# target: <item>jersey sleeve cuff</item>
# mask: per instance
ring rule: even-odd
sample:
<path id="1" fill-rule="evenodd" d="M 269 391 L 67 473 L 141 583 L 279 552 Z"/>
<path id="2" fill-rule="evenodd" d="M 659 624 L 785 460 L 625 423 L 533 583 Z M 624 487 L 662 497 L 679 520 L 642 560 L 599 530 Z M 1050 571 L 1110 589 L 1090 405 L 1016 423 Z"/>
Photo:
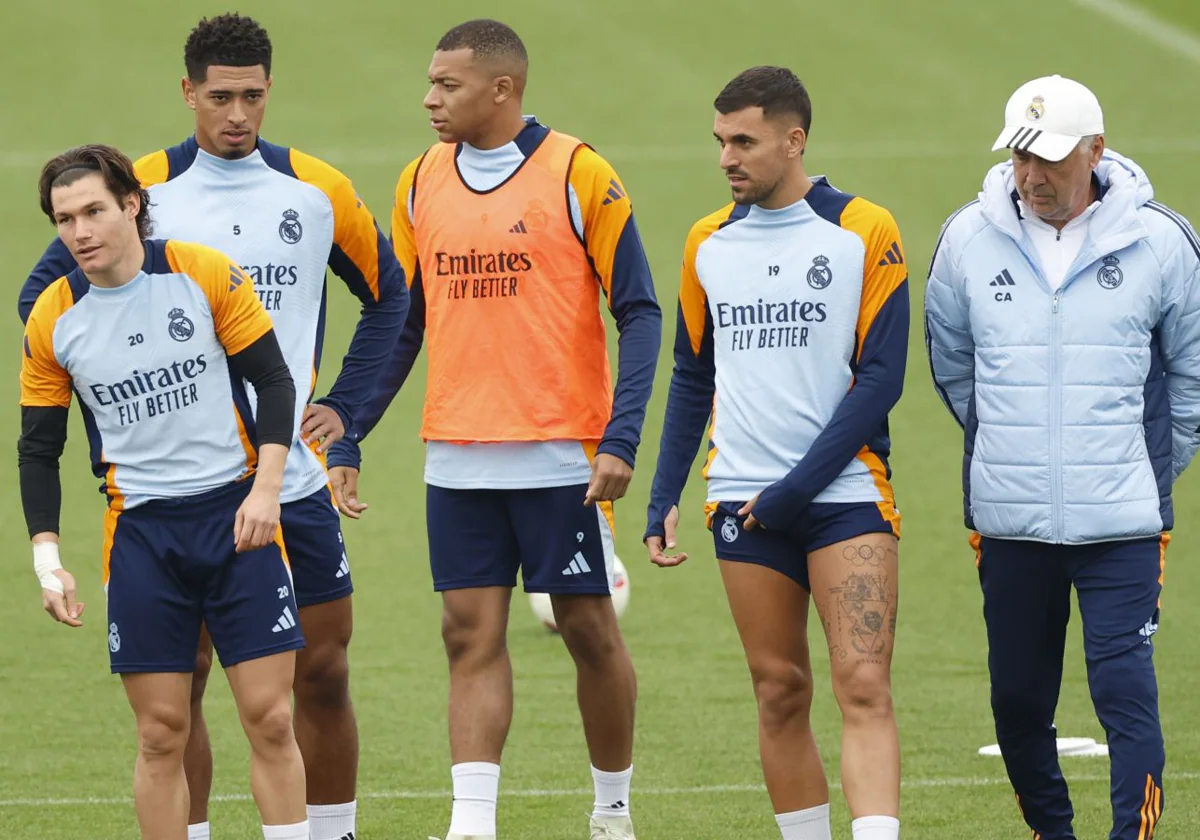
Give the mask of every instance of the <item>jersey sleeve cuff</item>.
<path id="1" fill-rule="evenodd" d="M 346 467 L 357 470 L 361 470 L 361 453 L 359 445 L 353 440 L 347 437 L 335 443 L 330 449 L 327 456 L 327 468 Z"/>
<path id="2" fill-rule="evenodd" d="M 614 439 L 603 439 L 597 448 L 597 454 L 607 454 L 619 458 L 627 464 L 631 469 L 635 467 L 636 453 L 636 447 L 625 441 Z"/>

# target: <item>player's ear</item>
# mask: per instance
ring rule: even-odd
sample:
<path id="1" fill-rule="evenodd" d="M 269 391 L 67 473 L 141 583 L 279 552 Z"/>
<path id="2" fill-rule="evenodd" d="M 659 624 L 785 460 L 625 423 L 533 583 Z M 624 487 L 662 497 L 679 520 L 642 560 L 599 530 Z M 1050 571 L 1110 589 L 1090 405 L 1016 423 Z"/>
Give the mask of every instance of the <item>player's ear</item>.
<path id="1" fill-rule="evenodd" d="M 494 103 L 499 105 L 511 98 L 515 91 L 515 83 L 513 77 L 509 75 L 504 75 L 494 78 Z"/>
<path id="2" fill-rule="evenodd" d="M 140 196 L 136 191 L 130 193 L 125 199 L 125 209 L 127 217 L 135 221 L 141 209 L 141 201 Z"/>
<path id="3" fill-rule="evenodd" d="M 183 96 L 187 105 L 191 110 L 195 111 L 197 107 L 197 92 L 195 87 L 188 75 L 183 75 L 181 82 L 181 88 Z"/>
<path id="4" fill-rule="evenodd" d="M 790 128 L 788 132 L 787 143 L 788 158 L 802 157 L 807 144 L 807 135 L 804 129 L 798 125 Z"/>

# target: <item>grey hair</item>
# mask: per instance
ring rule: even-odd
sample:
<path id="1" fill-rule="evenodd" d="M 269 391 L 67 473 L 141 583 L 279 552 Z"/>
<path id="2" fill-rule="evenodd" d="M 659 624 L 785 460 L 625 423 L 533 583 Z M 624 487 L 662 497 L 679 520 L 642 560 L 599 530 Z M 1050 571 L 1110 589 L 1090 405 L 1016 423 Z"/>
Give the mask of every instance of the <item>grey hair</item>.
<path id="1" fill-rule="evenodd" d="M 1094 134 L 1095 135 L 1087 135 L 1082 137 L 1077 145 L 1076 149 L 1080 154 L 1087 155 L 1092 151 L 1099 136 Z"/>

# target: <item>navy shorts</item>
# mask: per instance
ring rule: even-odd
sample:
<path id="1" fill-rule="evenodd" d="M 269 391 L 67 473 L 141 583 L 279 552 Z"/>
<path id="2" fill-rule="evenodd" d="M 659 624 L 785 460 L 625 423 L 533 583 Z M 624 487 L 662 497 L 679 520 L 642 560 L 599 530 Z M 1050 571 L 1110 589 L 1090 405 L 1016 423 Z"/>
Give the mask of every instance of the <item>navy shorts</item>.
<path id="1" fill-rule="evenodd" d="M 331 488 L 325 487 L 306 497 L 281 506 L 281 522 L 286 550 L 291 567 L 297 604 L 301 608 L 345 598 L 353 592 L 349 566 L 340 525 L 339 513 L 334 503 Z"/>
<path id="2" fill-rule="evenodd" d="M 304 647 L 291 577 L 281 540 L 253 552 L 236 553 L 233 534 L 236 512 L 250 490 L 249 481 L 199 496 L 149 502 L 126 511 L 108 510 L 105 532 L 105 585 L 108 603 L 108 641 L 112 673 L 189 673 L 193 672 L 202 621 L 207 628 L 223 667 Z"/>
<path id="3" fill-rule="evenodd" d="M 773 569 L 795 581 L 806 590 L 810 590 L 808 555 L 816 550 L 870 533 L 888 533 L 898 536 L 896 527 L 886 519 L 877 503 L 815 503 L 808 506 L 796 526 L 786 531 L 768 530 L 760 526 L 748 531 L 743 530 L 745 518 L 737 513 L 746 502 L 719 502 L 710 522 L 717 559 L 759 564 Z"/>
<path id="4" fill-rule="evenodd" d="M 515 586 L 519 568 L 526 591 L 559 594 L 611 594 L 614 551 L 611 502 L 584 507 L 587 484 L 560 487 L 512 490 L 427 488 L 427 518 L 431 566 L 435 591 L 492 586 Z"/>

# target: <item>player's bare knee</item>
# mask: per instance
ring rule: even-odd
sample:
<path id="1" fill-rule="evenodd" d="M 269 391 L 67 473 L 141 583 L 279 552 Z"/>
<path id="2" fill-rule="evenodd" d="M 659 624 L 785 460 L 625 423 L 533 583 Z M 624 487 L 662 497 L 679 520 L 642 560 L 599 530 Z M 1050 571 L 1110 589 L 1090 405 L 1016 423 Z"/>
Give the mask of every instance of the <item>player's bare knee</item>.
<path id="1" fill-rule="evenodd" d="M 504 654 L 505 649 L 505 629 L 503 624 L 487 620 L 483 617 L 460 611 L 447 610 L 443 611 L 442 632 L 443 642 L 451 666 L 472 661 L 489 661 Z"/>
<path id="2" fill-rule="evenodd" d="M 346 647 L 337 641 L 310 646 L 298 659 L 294 690 L 297 705 L 305 708 L 321 710 L 339 709 L 349 705 L 349 665 Z"/>
<path id="3" fill-rule="evenodd" d="M 889 671 L 885 666 L 872 663 L 862 663 L 836 669 L 834 675 L 834 692 L 842 712 L 844 719 L 862 719 L 891 716 L 892 712 L 892 697 Z"/>
<path id="4" fill-rule="evenodd" d="M 287 748 L 294 739 L 294 732 L 290 704 L 286 696 L 279 701 L 243 712 L 243 721 L 249 739 L 254 750 L 260 753 L 275 753 Z"/>
<path id="5" fill-rule="evenodd" d="M 139 752 L 143 759 L 154 761 L 182 761 L 189 734 L 189 717 L 187 711 L 161 706 L 139 716 L 137 723 Z"/>
<path id="6" fill-rule="evenodd" d="M 769 731 L 791 727 L 799 724 L 807 724 L 813 697 L 813 681 L 811 675 L 794 662 L 778 662 L 751 666 L 751 670 L 754 689 L 758 705 L 760 722 Z"/>

